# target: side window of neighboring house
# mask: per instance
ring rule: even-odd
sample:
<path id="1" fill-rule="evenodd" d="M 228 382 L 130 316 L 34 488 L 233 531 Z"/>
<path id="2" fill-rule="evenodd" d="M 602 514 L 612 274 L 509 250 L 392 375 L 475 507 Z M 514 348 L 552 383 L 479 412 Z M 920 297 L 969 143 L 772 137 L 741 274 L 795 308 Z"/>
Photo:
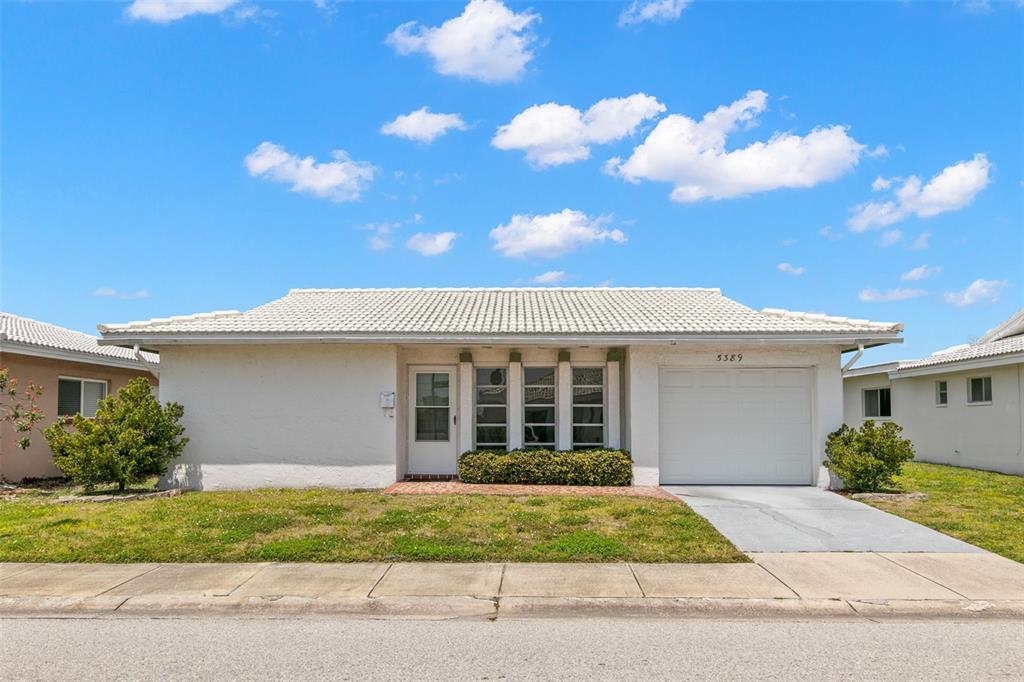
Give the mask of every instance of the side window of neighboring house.
<path id="1" fill-rule="evenodd" d="M 968 404 L 983 404 L 992 402 L 992 386 L 991 377 L 977 377 L 968 379 Z"/>
<path id="2" fill-rule="evenodd" d="M 948 405 L 948 397 L 947 382 L 943 380 L 935 382 L 935 402 L 936 406 L 944 407 L 944 406 Z"/>
<path id="3" fill-rule="evenodd" d="M 876 388 L 874 389 L 866 389 L 863 393 L 863 410 L 865 418 L 887 418 L 891 417 L 891 400 L 889 388 Z"/>
<path id="4" fill-rule="evenodd" d="M 99 401 L 105 398 L 107 394 L 107 382 L 104 381 L 61 377 L 58 383 L 58 415 L 63 416 L 81 413 L 84 417 L 91 418 L 95 417 Z"/>

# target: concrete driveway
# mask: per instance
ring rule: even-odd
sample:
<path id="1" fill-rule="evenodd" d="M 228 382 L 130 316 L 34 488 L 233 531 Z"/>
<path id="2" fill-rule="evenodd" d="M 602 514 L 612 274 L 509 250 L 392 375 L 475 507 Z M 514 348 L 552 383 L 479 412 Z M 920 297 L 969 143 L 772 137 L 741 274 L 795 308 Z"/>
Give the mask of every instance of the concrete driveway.
<path id="1" fill-rule="evenodd" d="M 746 552 L 896 552 L 971 553 L 985 551 L 933 530 L 831 492 L 812 487 L 765 486 L 662 486 L 707 519 L 740 550 Z"/>

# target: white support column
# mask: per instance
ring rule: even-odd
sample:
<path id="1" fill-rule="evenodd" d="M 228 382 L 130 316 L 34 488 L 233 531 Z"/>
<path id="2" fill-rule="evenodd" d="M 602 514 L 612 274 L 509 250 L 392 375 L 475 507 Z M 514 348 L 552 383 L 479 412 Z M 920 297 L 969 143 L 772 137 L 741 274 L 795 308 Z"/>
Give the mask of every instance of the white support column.
<path id="1" fill-rule="evenodd" d="M 557 403 L 556 416 L 557 431 L 556 450 L 572 450 L 572 374 L 568 351 L 559 351 L 556 394 Z"/>
<path id="2" fill-rule="evenodd" d="M 523 378 L 521 358 L 519 352 L 511 352 L 508 366 L 507 389 L 507 430 L 508 446 L 510 450 L 522 448 L 524 435 L 523 424 Z"/>
<path id="3" fill-rule="evenodd" d="M 605 417 L 607 447 L 611 449 L 621 449 L 621 434 L 620 421 L 621 417 L 620 396 L 620 362 L 616 360 L 608 360 L 606 367 L 606 397 L 607 413 Z"/>
<path id="4" fill-rule="evenodd" d="M 458 411 L 457 415 L 458 423 L 457 431 L 458 435 L 458 455 L 474 448 L 473 428 L 474 418 L 473 397 L 474 383 L 472 358 L 468 353 L 461 353 L 458 372 Z"/>

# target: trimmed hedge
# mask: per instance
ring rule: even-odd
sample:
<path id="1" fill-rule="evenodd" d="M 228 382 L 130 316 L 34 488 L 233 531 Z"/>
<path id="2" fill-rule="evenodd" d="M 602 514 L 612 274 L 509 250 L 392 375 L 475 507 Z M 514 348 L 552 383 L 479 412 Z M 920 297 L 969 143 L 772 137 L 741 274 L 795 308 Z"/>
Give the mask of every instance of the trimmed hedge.
<path id="1" fill-rule="evenodd" d="M 458 471 L 460 480 L 465 483 L 492 484 L 576 485 L 583 486 L 629 486 L 632 480 L 632 459 L 626 451 L 600 449 L 569 451 L 555 451 L 539 449 L 510 451 L 483 450 L 466 452 L 459 458 Z"/>

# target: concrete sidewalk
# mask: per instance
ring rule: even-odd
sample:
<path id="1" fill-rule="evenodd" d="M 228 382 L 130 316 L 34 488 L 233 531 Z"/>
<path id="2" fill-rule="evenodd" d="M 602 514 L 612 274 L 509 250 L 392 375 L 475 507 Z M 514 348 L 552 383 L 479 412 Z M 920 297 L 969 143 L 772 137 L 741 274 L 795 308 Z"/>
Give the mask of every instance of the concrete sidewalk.
<path id="1" fill-rule="evenodd" d="M 1024 565 L 991 554 L 775 553 L 752 555 L 754 564 L 523 564 L 363 563 L 341 564 L 0 564 L 0 615 L 147 615 L 229 614 L 249 616 L 345 615 L 366 617 L 477 618 L 596 615 L 754 618 L 793 617 L 1024 618 Z"/>

